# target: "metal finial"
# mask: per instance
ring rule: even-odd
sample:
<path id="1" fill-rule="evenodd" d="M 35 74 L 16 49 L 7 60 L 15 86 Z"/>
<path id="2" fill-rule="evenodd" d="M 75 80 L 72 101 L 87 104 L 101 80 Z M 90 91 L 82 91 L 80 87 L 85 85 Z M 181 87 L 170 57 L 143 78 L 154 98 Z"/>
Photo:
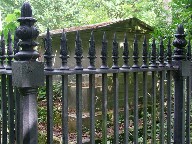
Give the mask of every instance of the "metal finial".
<path id="1" fill-rule="evenodd" d="M 124 64 L 123 64 L 122 68 L 127 69 L 129 69 L 131 67 L 128 65 L 129 55 L 128 42 L 126 33 L 125 32 L 124 39 L 124 45 L 123 56 L 122 56 L 124 60 Z"/>
<path id="2" fill-rule="evenodd" d="M 34 51 L 34 47 L 38 45 L 38 43 L 34 41 L 38 36 L 39 35 L 39 31 L 34 25 L 34 24 L 36 21 L 37 20 L 32 17 L 32 10 L 30 4 L 27 2 L 25 2 L 22 7 L 21 10 L 21 17 L 16 21 L 20 22 L 20 26 L 16 29 L 16 35 L 20 40 L 18 44 L 18 45 L 23 49 L 14 55 L 15 59 L 19 61 L 36 61 L 37 58 L 41 56 L 40 55 L 35 49 Z"/>
<path id="3" fill-rule="evenodd" d="M 118 57 L 119 59 L 118 53 L 119 55 L 118 50 L 118 43 L 116 39 L 116 33 L 114 34 L 113 45 L 113 49 L 112 53 L 113 63 L 112 69 L 119 69 L 118 62 Z"/>
<path id="4" fill-rule="evenodd" d="M 14 39 L 14 45 L 13 50 L 14 48 L 14 55 L 19 52 L 20 49 L 18 45 L 19 39 L 16 35 L 16 34 L 15 32 Z"/>
<path id="5" fill-rule="evenodd" d="M 52 65 L 52 61 L 53 57 L 52 52 L 52 39 L 50 35 L 49 28 L 47 28 L 47 32 L 45 37 L 44 40 L 44 46 L 45 50 L 44 57 L 46 61 L 46 63 L 45 70 L 49 70 L 49 71 L 53 70 Z"/>
<path id="6" fill-rule="evenodd" d="M 143 60 L 143 64 L 142 64 L 141 68 L 148 68 L 147 63 L 148 56 L 147 43 L 146 36 L 144 36 L 143 47 L 143 52 L 142 56 Z"/>
<path id="7" fill-rule="evenodd" d="M 29 2 L 24 2 L 24 3 L 21 8 L 21 17 L 32 17 L 32 11 L 31 6 Z"/>
<path id="8" fill-rule="evenodd" d="M 5 55 L 5 43 L 4 34 L 2 32 L 1 37 L 1 52 L 0 50 L 1 56 Z"/>
<path id="9" fill-rule="evenodd" d="M 67 44 L 66 33 L 63 31 L 65 30 L 63 30 L 61 38 L 60 54 L 60 56 L 61 60 L 62 58 L 62 64 L 60 68 L 62 70 L 68 70 L 69 68 L 67 65 L 67 59 L 69 58 Z"/>
<path id="10" fill-rule="evenodd" d="M 172 53 L 171 44 L 171 40 L 169 37 L 167 47 L 167 62 L 166 66 L 168 67 L 172 67 Z"/>
<path id="11" fill-rule="evenodd" d="M 74 58 L 76 59 L 76 65 L 75 70 L 83 70 L 82 63 L 82 59 L 83 57 L 82 52 L 83 54 L 82 48 L 80 36 L 79 32 L 78 30 L 76 34 L 75 47 L 75 54 Z"/>
<path id="12" fill-rule="evenodd" d="M 106 42 L 106 33 L 104 31 L 103 36 L 103 42 Z"/>
<path id="13" fill-rule="evenodd" d="M 156 49 L 156 45 L 155 40 L 154 38 L 152 44 L 151 57 L 151 64 L 148 66 L 151 68 L 157 68 L 156 57 L 157 56 Z"/>
<path id="14" fill-rule="evenodd" d="M 7 55 L 12 55 L 13 54 L 12 45 L 12 41 L 10 29 L 8 33 L 7 46 Z"/>
<path id="15" fill-rule="evenodd" d="M 191 58 L 191 47 L 190 40 L 188 41 L 187 50 L 187 60 L 189 60 L 190 62 Z"/>
<path id="16" fill-rule="evenodd" d="M 8 34 L 7 45 L 7 64 L 6 68 L 7 70 L 11 70 L 12 68 L 11 69 L 12 65 L 13 54 L 12 43 L 11 33 L 9 30 Z"/>
<path id="17" fill-rule="evenodd" d="M 95 52 L 95 44 L 93 32 L 92 30 L 91 35 L 89 42 L 89 53 L 88 51 L 89 55 L 88 57 L 90 60 L 90 64 L 88 68 L 89 69 L 93 70 L 96 69 L 95 66 L 96 50 Z"/>
<path id="18" fill-rule="evenodd" d="M 185 60 L 186 58 L 186 51 L 185 47 L 187 44 L 187 42 L 185 38 L 187 36 L 184 34 L 184 30 L 183 25 L 179 24 L 181 25 L 178 25 L 177 31 L 175 35 L 176 38 L 173 42 L 173 46 L 175 47 L 174 52 L 174 54 L 173 59 L 176 60 Z"/>
<path id="19" fill-rule="evenodd" d="M 0 46 L 0 54 L 1 56 L 5 55 L 5 41 L 3 32 L 2 31 L 1 37 L 0 41 L 1 39 L 0 43 L 1 41 Z"/>
<path id="20" fill-rule="evenodd" d="M 177 30 L 176 34 L 182 35 L 183 33 L 184 35 L 184 28 L 182 24 L 179 24 L 177 28 Z"/>
<path id="21" fill-rule="evenodd" d="M 159 63 L 160 61 L 159 67 L 164 67 L 165 66 L 164 63 L 164 47 L 163 40 L 161 37 L 159 48 Z"/>
<path id="22" fill-rule="evenodd" d="M 46 38 L 45 36 L 44 41 L 45 51 L 44 55 L 52 55 L 52 40 L 49 30 L 49 28 L 47 28 Z"/>
<path id="23" fill-rule="evenodd" d="M 108 69 L 107 62 L 107 53 L 108 55 L 107 50 L 107 44 L 106 37 L 106 33 L 104 32 L 103 36 L 102 45 L 101 56 L 100 57 L 102 60 L 102 64 L 100 68 L 101 69 Z"/>
<path id="24" fill-rule="evenodd" d="M 133 64 L 132 68 L 139 68 L 138 63 L 138 58 L 139 60 L 138 54 L 139 56 L 138 48 L 138 44 L 137 35 L 135 35 L 133 46 L 133 57 L 132 55 L 133 59 Z"/>
<path id="25" fill-rule="evenodd" d="M 5 41 L 3 31 L 1 35 L 0 46 L 0 69 L 4 69 L 6 67 L 4 67 L 5 53 Z"/>

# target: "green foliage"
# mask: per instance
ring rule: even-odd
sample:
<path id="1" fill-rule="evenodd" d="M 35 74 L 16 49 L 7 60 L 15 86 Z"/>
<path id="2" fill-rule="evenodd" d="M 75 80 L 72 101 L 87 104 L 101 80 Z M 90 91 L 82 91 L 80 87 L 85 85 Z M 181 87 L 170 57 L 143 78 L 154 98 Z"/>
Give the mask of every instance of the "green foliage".
<path id="1" fill-rule="evenodd" d="M 6 39 L 7 37 L 9 29 L 10 30 L 12 34 L 13 34 L 16 28 L 18 27 L 19 23 L 17 21 L 18 17 L 19 19 L 20 14 L 20 10 L 16 9 L 12 12 L 14 13 L 9 14 L 8 13 L 4 19 L 3 19 L 2 23 L 3 27 L 2 31 L 0 31 L 1 34 L 3 32 L 5 36 Z"/>
<path id="2" fill-rule="evenodd" d="M 108 21 L 116 19 L 125 19 L 131 17 L 136 17 L 142 20 L 148 24 L 154 27 L 153 37 L 157 37 L 166 35 L 171 37 L 176 27 L 179 23 L 183 23 L 189 36 L 191 35 L 192 21 L 191 22 L 192 8 L 192 0 L 172 0 L 171 2 L 163 0 L 145 0 L 141 1 L 133 0 L 96 0 L 92 1 L 84 0 L 57 0 L 56 2 L 53 0 L 40 1 L 38 0 L 29 0 L 32 6 L 34 16 L 38 21 L 37 25 L 42 32 L 46 30 L 47 26 L 51 29 L 64 28 L 73 26 L 77 26 L 91 24 Z M 8 13 L 14 13 L 14 9 L 20 8 L 24 0 L 17 0 L 13 1 L 9 0 L 2 0 L 2 3 L 0 9 L 2 12 L 2 19 L 4 20 Z M 11 24 L 9 23 L 10 27 L 15 27 L 15 23 Z M 8 23 L 3 23 L 4 28 Z"/>
<path id="3" fill-rule="evenodd" d="M 61 82 L 54 82 L 52 86 L 53 86 L 53 99 L 56 99 L 61 98 L 62 84 Z M 47 87 L 43 86 L 39 88 L 38 91 L 38 100 L 45 100 L 46 98 L 46 88 Z"/>
<path id="4" fill-rule="evenodd" d="M 173 10 L 174 13 L 172 13 L 173 25 L 173 26 L 179 23 L 183 23 L 186 29 L 186 33 L 190 36 L 192 35 L 192 29 L 191 31 L 192 27 L 192 0 L 184 0 L 180 1 L 176 0 L 173 0 L 171 4 L 171 6 Z"/>
<path id="5" fill-rule="evenodd" d="M 43 144 L 47 143 L 47 137 L 46 133 L 40 132 L 38 134 L 38 144 Z M 56 138 L 54 135 L 53 137 L 53 143 L 56 144 L 60 144 L 61 143 L 59 138 Z"/>
<path id="6" fill-rule="evenodd" d="M 46 95 L 46 88 L 47 87 L 43 86 L 38 89 L 38 101 L 40 106 L 38 106 L 38 121 L 41 122 L 45 122 L 46 120 L 47 109 L 46 108 L 46 100 L 47 102 Z M 61 90 L 62 92 L 61 84 L 62 86 L 61 82 L 54 82 L 53 85 L 53 101 L 56 101 L 61 100 L 62 93 Z M 54 120 L 55 124 L 61 124 L 61 113 L 58 112 L 58 110 L 62 108 L 58 107 L 55 107 L 53 108 Z"/>

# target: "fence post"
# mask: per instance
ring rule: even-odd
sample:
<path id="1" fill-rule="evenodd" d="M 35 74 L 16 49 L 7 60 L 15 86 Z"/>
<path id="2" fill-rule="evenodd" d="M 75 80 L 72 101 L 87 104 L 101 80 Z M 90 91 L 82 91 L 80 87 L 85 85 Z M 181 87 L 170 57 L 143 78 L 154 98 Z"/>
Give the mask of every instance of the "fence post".
<path id="1" fill-rule="evenodd" d="M 38 29 L 33 25 L 36 21 L 32 16 L 32 10 L 30 4 L 27 2 L 25 2 L 22 7 L 21 10 L 21 16 L 18 20 L 19 23 L 20 21 L 20 25 L 16 30 L 16 36 L 21 40 L 18 44 L 22 49 L 20 52 L 16 53 L 14 58 L 18 61 L 14 61 L 12 66 L 13 86 L 14 86 L 19 89 L 20 96 L 19 101 L 20 99 L 20 109 L 18 113 L 17 114 L 20 118 L 21 122 L 17 122 L 19 125 L 20 130 L 19 131 L 21 135 L 18 139 L 21 143 L 22 144 L 36 144 L 38 143 L 37 136 L 38 132 L 37 123 L 37 88 L 42 85 L 44 84 L 44 72 L 43 67 L 44 69 L 43 63 L 35 61 L 39 57 L 39 53 L 33 49 L 33 48 L 39 44 L 34 41 L 34 39 L 36 39 L 39 33 Z"/>
<path id="2" fill-rule="evenodd" d="M 184 84 L 186 76 L 189 76 L 190 74 L 190 61 L 187 61 L 186 58 L 186 51 L 185 47 L 187 43 L 187 42 L 185 39 L 184 29 L 182 25 L 179 25 L 177 29 L 177 31 L 175 35 L 176 38 L 175 39 L 173 42 L 174 47 L 175 47 L 174 51 L 173 62 L 173 66 L 179 68 L 177 72 L 176 70 L 173 75 L 174 77 L 175 86 L 174 91 L 174 144 L 184 144 L 185 142 L 185 99 L 185 89 Z"/>

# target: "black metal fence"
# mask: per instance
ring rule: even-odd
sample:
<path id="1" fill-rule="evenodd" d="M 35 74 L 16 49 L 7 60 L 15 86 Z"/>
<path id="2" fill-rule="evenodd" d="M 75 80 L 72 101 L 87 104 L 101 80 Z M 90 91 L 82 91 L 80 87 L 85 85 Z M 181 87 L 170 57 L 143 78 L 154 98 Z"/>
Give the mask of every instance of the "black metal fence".
<path id="1" fill-rule="evenodd" d="M 82 50 L 79 32 L 76 33 L 75 48 L 75 52 L 76 66 L 70 70 L 67 64 L 68 54 L 66 33 L 63 32 L 61 38 L 61 48 L 60 57 L 62 62 L 60 68 L 52 68 L 52 61 L 53 58 L 50 33 L 48 28 L 44 41 L 45 51 L 44 55 L 45 63 L 36 61 L 40 55 L 33 48 L 38 45 L 34 40 L 38 35 L 38 31 L 34 26 L 35 20 L 32 16 L 32 11 L 29 3 L 24 3 L 21 10 L 21 16 L 18 20 L 20 24 L 16 31 L 13 49 L 11 35 L 9 32 L 6 48 L 3 33 L 0 42 L 0 55 L 1 93 L 1 134 L 0 143 L 4 144 L 8 143 L 27 144 L 33 144 L 38 143 L 37 91 L 38 87 L 44 85 L 44 77 L 46 80 L 47 118 L 47 144 L 53 143 L 53 81 L 53 75 L 59 75 L 62 80 L 62 143 L 69 144 L 68 129 L 68 76 L 72 74 L 76 76 L 76 128 L 77 134 L 76 143 L 80 144 L 83 140 L 82 121 L 82 78 L 83 74 L 89 74 L 90 117 L 89 143 L 94 144 L 97 138 L 95 136 L 95 92 L 95 74 L 102 74 L 102 120 L 101 143 L 108 144 L 109 135 L 107 113 L 108 115 L 107 101 L 107 97 L 112 97 L 114 102 L 113 106 L 112 143 L 118 144 L 119 143 L 145 143 L 161 143 L 190 144 L 190 127 L 191 123 L 190 118 L 191 84 L 191 50 L 190 41 L 187 43 L 185 39 L 184 29 L 182 25 L 178 26 L 173 43 L 174 49 L 173 55 L 170 38 L 165 48 L 162 39 L 160 41 L 158 46 L 154 39 L 152 43 L 150 58 L 148 52 L 149 47 L 144 39 L 142 50 L 142 64 L 138 65 L 140 48 L 138 47 L 137 36 L 135 36 L 133 47 L 133 54 L 129 54 L 129 48 L 126 34 L 124 41 L 124 49 L 123 54 L 118 54 L 118 43 L 116 40 L 116 34 L 114 34 L 112 53 L 113 65 L 110 69 L 107 64 L 108 55 L 107 52 L 107 42 L 105 33 L 104 32 L 100 57 L 102 62 L 100 68 L 95 68 L 95 61 L 96 57 L 94 35 L 92 31 L 89 42 L 90 44 L 88 58 L 91 64 L 86 68 L 82 68 Z M 124 97 L 123 122 L 120 123 L 119 118 L 120 112 L 118 100 L 119 94 L 119 82 L 118 75 L 123 74 L 123 93 Z M 113 95 L 108 95 L 107 91 L 108 83 L 108 73 L 112 73 L 113 89 Z M 138 83 L 142 81 L 142 101 L 138 99 Z M 132 75 L 134 86 L 130 88 L 134 91 L 133 95 L 129 93 L 129 79 Z M 130 113 L 129 96 L 133 96 L 133 115 Z M 151 97 L 148 96 L 148 90 L 147 79 L 151 77 Z M 141 124 L 143 129 L 141 133 L 142 141 L 138 141 L 139 133 Z M 118 65 L 118 58 L 123 58 L 124 62 L 123 66 Z M 139 103 L 143 103 L 141 109 L 143 115 L 139 117 Z M 133 127 L 133 140 L 130 140 L 130 127 Z M 133 58 L 133 65 L 129 65 L 129 59 Z M 142 74 L 142 79 L 139 79 L 138 74 Z M 160 87 L 157 89 L 157 82 Z M 151 111 L 149 111 L 149 100 L 150 106 Z M 132 118 L 133 123 L 129 124 Z M 4 53 L 7 48 L 7 54 Z M 174 111 L 172 106 L 174 103 Z M 151 115 L 149 119 L 147 115 Z M 157 57 L 157 50 L 159 52 Z M 172 81 L 173 76 L 174 82 Z"/>

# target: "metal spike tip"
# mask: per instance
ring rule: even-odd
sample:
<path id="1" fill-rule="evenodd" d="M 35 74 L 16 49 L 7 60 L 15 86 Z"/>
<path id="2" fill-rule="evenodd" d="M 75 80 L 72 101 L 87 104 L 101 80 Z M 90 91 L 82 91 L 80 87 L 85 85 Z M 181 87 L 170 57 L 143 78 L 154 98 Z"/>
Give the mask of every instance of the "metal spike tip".
<path id="1" fill-rule="evenodd" d="M 66 34 L 64 30 L 64 28 L 62 34 L 62 39 L 66 39 Z"/>
<path id="2" fill-rule="evenodd" d="M 144 41 L 146 41 L 146 35 L 144 35 Z"/>
<path id="3" fill-rule="evenodd" d="M 187 44 L 188 50 L 187 55 L 190 56 L 191 56 L 191 47 L 190 40 L 188 40 L 188 46 Z"/>
<path id="4" fill-rule="evenodd" d="M 144 37 L 143 44 L 147 44 L 147 40 L 145 34 Z"/>
<path id="5" fill-rule="evenodd" d="M 32 17 L 32 10 L 31 6 L 29 2 L 24 2 L 24 3 L 21 8 L 21 17 Z"/>
<path id="6" fill-rule="evenodd" d="M 184 28 L 182 24 L 179 24 L 177 28 L 177 30 L 176 34 L 184 34 Z"/>
<path id="7" fill-rule="evenodd" d="M 163 45 L 163 38 L 161 37 L 160 41 L 160 45 Z"/>
<path id="8" fill-rule="evenodd" d="M 51 36 L 49 28 L 47 28 L 47 34 L 46 35 L 48 36 L 46 36 L 49 40 L 51 37 Z"/>
<path id="9" fill-rule="evenodd" d="M 79 41 L 80 39 L 80 35 L 78 30 L 76 33 L 76 41 Z"/>
<path id="10" fill-rule="evenodd" d="M 8 40 L 7 38 L 8 43 L 10 43 L 12 39 L 11 37 L 11 33 L 9 29 L 8 36 Z"/>
<path id="11" fill-rule="evenodd" d="M 171 43 L 171 38 L 169 36 L 168 41 L 168 45 L 172 44 Z"/>
<path id="12" fill-rule="evenodd" d="M 11 31 L 9 29 L 8 33 L 8 37 L 12 36 L 11 35 Z"/>
<path id="13" fill-rule="evenodd" d="M 94 35 L 92 30 L 91 33 L 91 39 L 89 40 L 94 41 Z"/>
<path id="14" fill-rule="evenodd" d="M 1 41 L 3 37 L 4 40 L 4 33 L 2 31 L 1 37 Z"/>
<path id="15" fill-rule="evenodd" d="M 47 28 L 47 33 L 49 33 L 49 28 Z"/>
<path id="16" fill-rule="evenodd" d="M 0 40 L 2 44 L 3 42 L 5 39 L 4 38 L 4 34 L 2 32 L 1 36 L 1 40 Z M 2 45 L 1 44 L 1 46 L 2 46 Z"/>
<path id="17" fill-rule="evenodd" d="M 114 34 L 114 42 L 116 42 L 116 31 Z"/>
<path id="18" fill-rule="evenodd" d="M 106 40 L 106 33 L 104 31 L 103 36 L 103 42 L 107 41 Z"/>
<path id="19" fill-rule="evenodd" d="M 153 40 L 152 44 L 155 44 L 155 38 L 153 38 Z"/>
<path id="20" fill-rule="evenodd" d="M 127 42 L 127 34 L 125 32 L 124 37 L 124 42 Z"/>

